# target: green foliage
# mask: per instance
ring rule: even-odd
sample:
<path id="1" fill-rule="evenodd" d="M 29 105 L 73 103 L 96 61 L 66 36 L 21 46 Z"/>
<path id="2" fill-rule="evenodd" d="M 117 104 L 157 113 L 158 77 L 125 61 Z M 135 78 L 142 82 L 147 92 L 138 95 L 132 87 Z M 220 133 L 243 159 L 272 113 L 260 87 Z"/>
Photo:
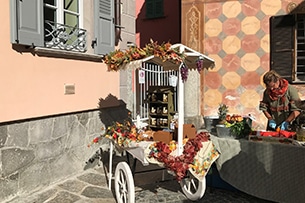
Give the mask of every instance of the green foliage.
<path id="1" fill-rule="evenodd" d="M 220 104 L 218 108 L 218 113 L 219 119 L 220 121 L 224 121 L 226 118 L 228 111 L 229 106 L 228 108 L 228 106 L 224 104 Z"/>
<path id="2" fill-rule="evenodd" d="M 229 127 L 231 131 L 232 134 L 238 138 L 243 138 L 250 134 L 252 130 L 250 125 L 247 121 L 246 119 L 241 120 L 243 121 L 238 122 L 234 122 L 232 123 L 226 122 L 226 127 Z"/>

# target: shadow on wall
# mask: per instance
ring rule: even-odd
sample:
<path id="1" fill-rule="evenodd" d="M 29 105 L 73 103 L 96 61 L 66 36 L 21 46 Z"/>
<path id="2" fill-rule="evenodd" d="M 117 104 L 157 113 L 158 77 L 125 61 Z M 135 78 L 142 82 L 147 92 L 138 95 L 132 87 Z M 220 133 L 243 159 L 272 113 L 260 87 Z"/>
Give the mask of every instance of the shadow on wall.
<path id="1" fill-rule="evenodd" d="M 104 99 L 100 98 L 99 101 L 99 115 L 100 119 L 105 126 L 107 127 L 111 125 L 115 122 L 125 123 L 124 122 L 124 121 L 129 120 L 131 124 L 132 123 L 131 116 L 130 118 L 131 111 L 126 108 L 126 104 L 123 100 L 119 100 L 114 96 L 110 94 Z"/>
<path id="2" fill-rule="evenodd" d="M 171 44 L 180 43 L 181 41 L 181 27 L 180 22 L 181 14 L 180 9 L 181 11 L 181 4 L 180 0 L 173 0 L 169 1 L 163 1 L 163 16 L 156 18 L 146 18 L 146 4 L 143 0 L 143 4 L 137 16 L 136 21 L 136 32 L 139 36 L 140 41 L 139 42 L 139 47 L 144 47 L 151 39 L 158 42 L 160 45 L 164 42 L 170 42 Z"/>
<path id="3" fill-rule="evenodd" d="M 107 127 L 113 125 L 115 122 L 124 123 L 127 119 L 131 124 L 132 122 L 130 115 L 131 112 L 126 108 L 126 103 L 122 100 L 116 99 L 118 98 L 114 96 L 110 94 L 104 99 L 100 97 L 98 105 L 99 107 L 99 117 L 101 121 L 105 126 L 107 129 Z M 103 165 L 107 164 L 105 153 L 108 151 L 104 149 L 102 145 L 106 145 L 108 148 L 109 144 L 108 145 L 109 140 L 107 139 L 102 139 L 101 144 L 100 142 L 101 145 L 97 151 L 86 161 L 86 166 L 85 164 L 84 170 L 98 166 L 103 162 Z"/>

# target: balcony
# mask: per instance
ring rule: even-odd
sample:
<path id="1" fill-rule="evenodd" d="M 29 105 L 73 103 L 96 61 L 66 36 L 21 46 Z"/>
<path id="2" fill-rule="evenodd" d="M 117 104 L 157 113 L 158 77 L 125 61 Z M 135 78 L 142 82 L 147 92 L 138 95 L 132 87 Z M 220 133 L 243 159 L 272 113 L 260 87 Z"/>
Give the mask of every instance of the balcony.
<path id="1" fill-rule="evenodd" d="M 74 27 L 50 21 L 45 21 L 44 36 L 45 34 L 44 40 L 45 38 L 45 47 L 48 48 L 63 50 L 68 51 L 82 52 L 86 52 L 87 48 L 86 38 L 87 36 L 87 32 L 85 29 L 81 29 L 77 27 Z"/>

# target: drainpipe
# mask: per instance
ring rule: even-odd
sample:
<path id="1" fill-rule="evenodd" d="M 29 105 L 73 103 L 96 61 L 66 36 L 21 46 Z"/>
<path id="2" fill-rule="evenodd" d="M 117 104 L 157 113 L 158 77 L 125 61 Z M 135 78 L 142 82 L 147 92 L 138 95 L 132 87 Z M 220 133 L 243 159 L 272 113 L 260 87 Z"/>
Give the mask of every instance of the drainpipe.
<path id="1" fill-rule="evenodd" d="M 120 40 L 121 41 L 122 41 L 121 34 L 121 30 L 123 27 L 121 25 L 121 0 L 115 0 L 115 16 L 114 20 L 115 28 L 115 45 L 117 46 Z"/>

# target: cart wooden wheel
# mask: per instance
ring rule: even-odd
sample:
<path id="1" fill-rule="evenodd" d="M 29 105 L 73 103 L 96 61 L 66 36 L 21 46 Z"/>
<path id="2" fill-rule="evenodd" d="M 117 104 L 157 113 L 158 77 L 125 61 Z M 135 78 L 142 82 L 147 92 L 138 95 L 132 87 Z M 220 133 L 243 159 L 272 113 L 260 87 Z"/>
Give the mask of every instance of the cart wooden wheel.
<path id="1" fill-rule="evenodd" d="M 185 178 L 180 181 L 180 185 L 182 189 L 183 192 L 187 198 L 193 201 L 194 201 L 198 200 L 202 198 L 205 192 L 206 188 L 206 181 L 205 177 L 202 181 L 200 181 L 196 178 L 189 172 L 189 176 Z"/>
<path id="2" fill-rule="evenodd" d="M 116 198 L 118 203 L 134 203 L 135 201 L 135 193 L 134 182 L 133 178 L 129 165 L 125 162 L 119 162 L 117 166 L 115 172 L 115 190 Z"/>

